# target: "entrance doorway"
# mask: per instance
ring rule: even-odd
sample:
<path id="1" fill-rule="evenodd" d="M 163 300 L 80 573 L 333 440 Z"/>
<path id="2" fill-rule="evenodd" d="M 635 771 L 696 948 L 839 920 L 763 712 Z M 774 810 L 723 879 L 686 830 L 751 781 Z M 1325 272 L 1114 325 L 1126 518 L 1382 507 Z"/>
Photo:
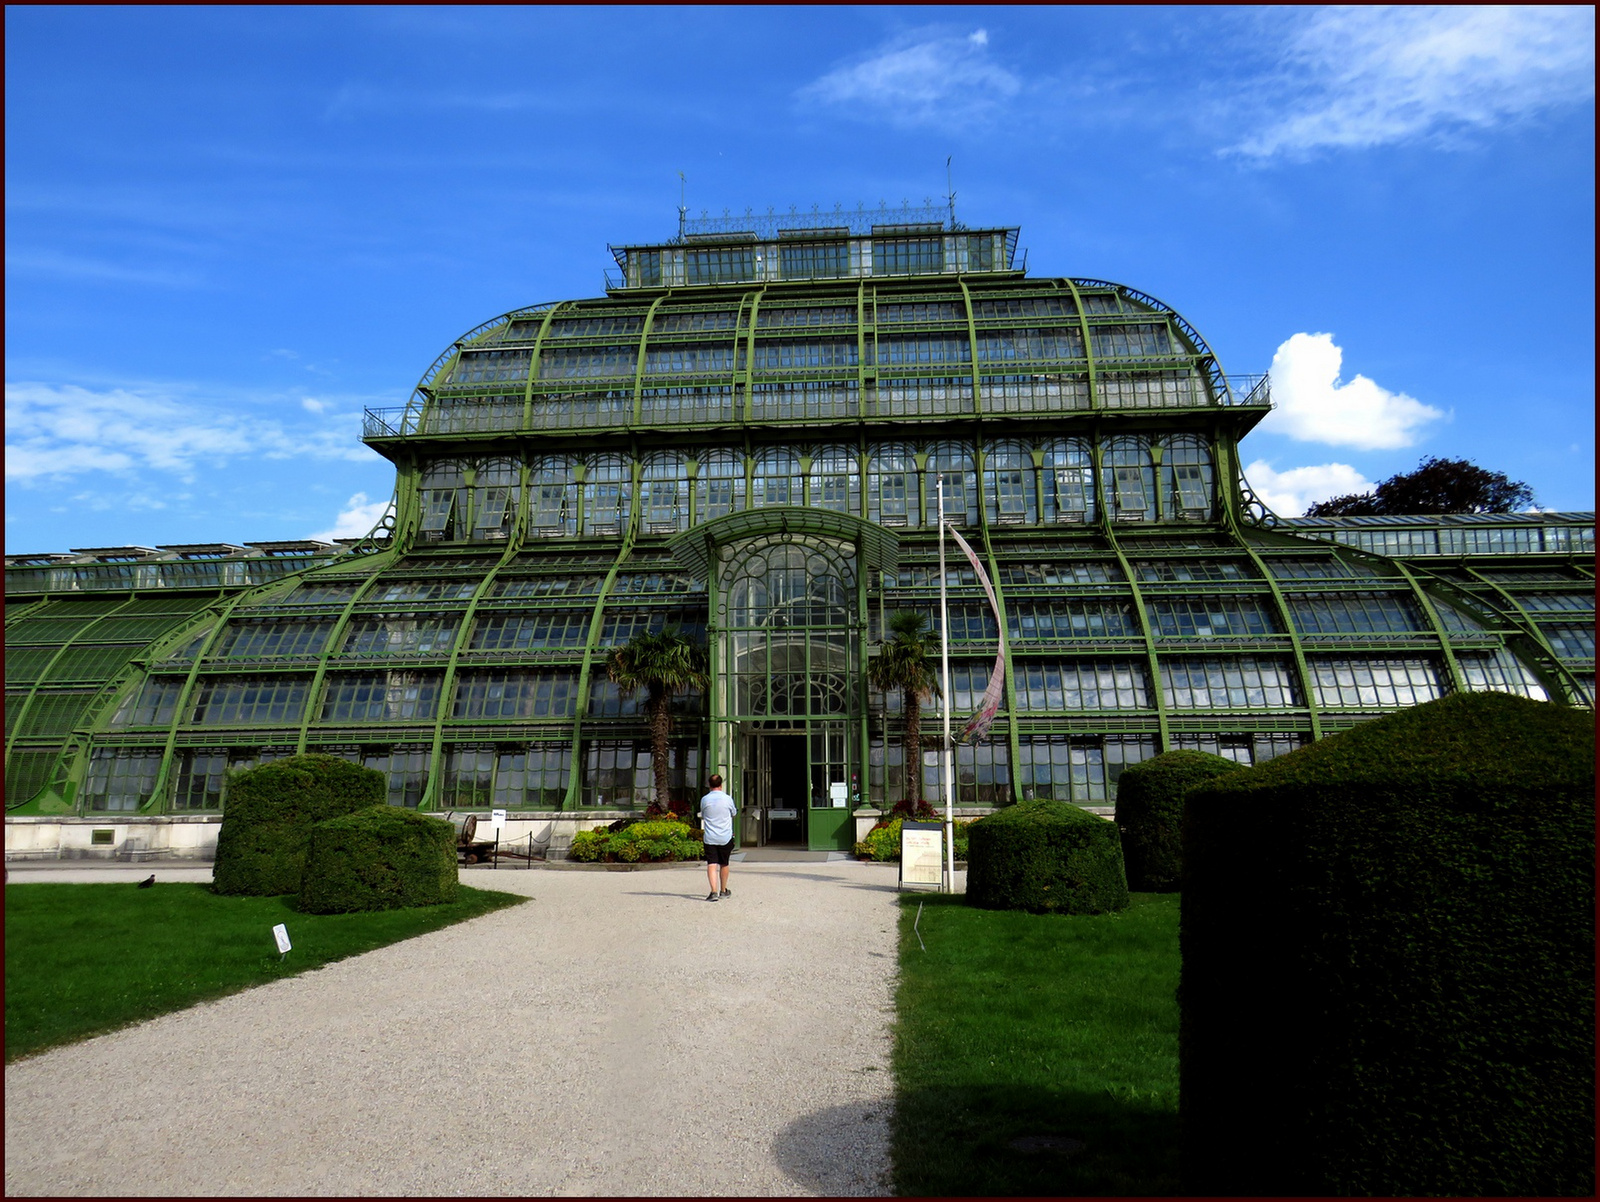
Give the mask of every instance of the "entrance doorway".
<path id="1" fill-rule="evenodd" d="M 760 846 L 806 847 L 808 758 L 805 735 L 799 733 L 748 735 L 745 780 L 745 828 L 743 841 Z"/>
<path id="2" fill-rule="evenodd" d="M 808 729 L 746 730 L 741 742 L 742 782 L 740 841 L 744 846 L 775 846 L 815 850 L 848 850 L 851 828 L 845 781 L 848 774 L 845 729 L 842 723 L 812 724 Z"/>

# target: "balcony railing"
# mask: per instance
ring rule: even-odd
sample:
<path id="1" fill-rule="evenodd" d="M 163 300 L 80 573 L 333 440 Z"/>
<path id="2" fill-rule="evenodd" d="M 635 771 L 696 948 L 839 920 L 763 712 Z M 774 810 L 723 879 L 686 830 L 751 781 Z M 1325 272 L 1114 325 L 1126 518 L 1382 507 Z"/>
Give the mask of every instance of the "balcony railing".
<path id="1" fill-rule="evenodd" d="M 864 391 L 836 388 L 825 396 L 816 389 L 797 389 L 792 403 L 782 393 L 758 392 L 751 412 L 752 420 L 780 422 L 830 420 L 859 416 L 885 419 L 952 416 L 973 413 L 970 388 L 956 387 L 906 402 L 891 380 Z M 445 405 L 417 402 L 404 406 L 365 409 L 362 437 L 372 439 L 522 431 L 524 406 L 500 401 L 475 405 L 461 400 Z M 621 429 L 633 424 L 633 406 L 626 394 L 619 399 L 609 394 L 577 394 L 536 396 L 530 429 Z M 1074 392 L 1051 377 L 1040 377 L 1040 381 L 996 384 L 986 379 L 980 386 L 980 402 L 985 412 L 1053 415 L 1065 411 L 1092 412 L 1086 385 Z M 720 392 L 713 404 L 685 396 L 670 406 L 653 397 L 646 397 L 642 419 L 646 425 L 726 423 L 744 417 L 743 399 Z M 1171 394 L 1139 393 L 1120 387 L 1114 404 L 1101 404 L 1102 409 L 1151 411 L 1211 407 L 1210 395 L 1196 380 L 1195 387 Z M 1227 407 L 1271 407 L 1270 377 L 1263 375 L 1229 376 L 1214 391 L 1217 404 Z"/>

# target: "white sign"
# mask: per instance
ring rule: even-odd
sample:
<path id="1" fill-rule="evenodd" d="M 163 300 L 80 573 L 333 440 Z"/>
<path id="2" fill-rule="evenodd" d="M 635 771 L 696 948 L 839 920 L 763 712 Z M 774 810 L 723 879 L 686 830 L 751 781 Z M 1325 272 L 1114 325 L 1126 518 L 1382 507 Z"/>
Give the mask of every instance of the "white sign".
<path id="1" fill-rule="evenodd" d="M 507 811 L 504 809 L 493 809 L 491 812 L 490 825 L 491 829 L 502 829 L 506 823 Z"/>
<path id="2" fill-rule="evenodd" d="M 940 885 L 942 881 L 943 828 L 936 824 L 918 824 L 904 822 L 901 831 L 901 879 L 903 883 Z"/>
<path id="3" fill-rule="evenodd" d="M 848 786 L 843 782 L 835 782 L 830 784 L 829 789 L 830 802 L 833 807 L 842 807 L 846 805 L 848 794 Z"/>
<path id="4" fill-rule="evenodd" d="M 271 929 L 280 954 L 286 954 L 291 948 L 291 943 L 285 924 L 279 923 Z"/>

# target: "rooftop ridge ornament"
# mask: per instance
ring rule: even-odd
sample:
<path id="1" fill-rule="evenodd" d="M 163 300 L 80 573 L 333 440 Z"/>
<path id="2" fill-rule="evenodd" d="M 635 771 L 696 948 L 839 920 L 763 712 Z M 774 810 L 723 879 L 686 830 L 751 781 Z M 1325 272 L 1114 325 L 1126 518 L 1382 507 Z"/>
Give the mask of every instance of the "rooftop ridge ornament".
<path id="1" fill-rule="evenodd" d="M 847 210 L 837 201 L 829 211 L 814 203 L 807 213 L 791 205 L 785 213 L 769 207 L 764 214 L 747 208 L 742 215 L 733 215 L 726 207 L 720 217 L 710 215 L 708 210 L 702 209 L 698 218 L 683 216 L 680 221 L 680 237 L 736 233 L 753 234 L 761 238 L 775 238 L 780 231 L 819 229 L 834 231 L 845 229 L 852 235 L 871 235 L 874 226 L 901 226 L 916 225 L 935 226 L 942 230 L 954 230 L 947 207 L 930 199 L 918 206 L 904 200 L 899 207 L 890 207 L 885 200 L 871 209 L 858 200 L 856 209 Z"/>

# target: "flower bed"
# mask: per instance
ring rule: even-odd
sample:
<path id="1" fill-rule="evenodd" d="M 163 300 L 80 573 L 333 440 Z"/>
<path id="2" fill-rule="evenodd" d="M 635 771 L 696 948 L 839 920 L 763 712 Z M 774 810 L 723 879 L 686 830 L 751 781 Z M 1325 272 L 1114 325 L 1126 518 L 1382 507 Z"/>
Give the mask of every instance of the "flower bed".
<path id="1" fill-rule="evenodd" d="M 664 819 L 634 822 L 617 831 L 602 825 L 575 835 L 568 853 L 569 860 L 593 863 L 638 863 L 669 862 L 702 858 L 704 854 L 698 831 L 683 822 Z"/>
<path id="2" fill-rule="evenodd" d="M 902 818 L 880 821 L 868 832 L 865 838 L 854 845 L 854 853 L 858 859 L 882 862 L 898 862 L 900 858 Z M 965 861 L 967 857 L 967 831 L 973 820 L 958 820 L 954 823 L 955 841 L 955 860 Z"/>

